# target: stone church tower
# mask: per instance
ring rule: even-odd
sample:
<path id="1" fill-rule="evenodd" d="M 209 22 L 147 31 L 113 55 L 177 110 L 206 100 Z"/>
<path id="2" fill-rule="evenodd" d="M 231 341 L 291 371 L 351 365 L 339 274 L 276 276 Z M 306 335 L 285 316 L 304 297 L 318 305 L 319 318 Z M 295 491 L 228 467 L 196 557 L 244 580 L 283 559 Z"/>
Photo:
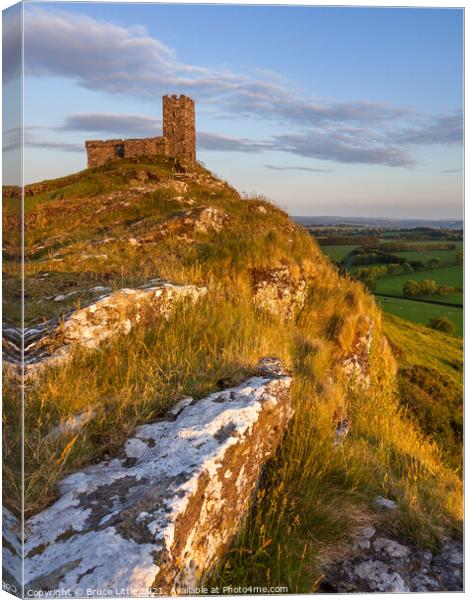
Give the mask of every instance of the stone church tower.
<path id="1" fill-rule="evenodd" d="M 180 159 L 190 166 L 196 163 L 195 105 L 193 100 L 185 95 L 177 96 L 163 96 L 163 136 L 133 139 L 89 140 L 85 142 L 87 153 L 88 167 L 98 167 L 111 160 L 145 156 L 154 157 L 159 155 L 172 157 Z"/>
<path id="2" fill-rule="evenodd" d="M 194 101 L 190 98 L 184 95 L 179 96 L 163 96 L 163 135 L 168 141 L 168 151 L 169 155 L 184 159 L 193 164 L 196 160 L 196 142 L 195 119 L 195 108 Z"/>

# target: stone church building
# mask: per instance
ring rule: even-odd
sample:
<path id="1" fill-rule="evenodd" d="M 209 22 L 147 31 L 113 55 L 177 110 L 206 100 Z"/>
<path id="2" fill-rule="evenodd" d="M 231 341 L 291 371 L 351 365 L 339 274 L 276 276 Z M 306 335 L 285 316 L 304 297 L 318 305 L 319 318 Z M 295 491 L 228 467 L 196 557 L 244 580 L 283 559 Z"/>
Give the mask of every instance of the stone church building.
<path id="1" fill-rule="evenodd" d="M 185 95 L 177 96 L 163 96 L 163 136 L 135 139 L 90 140 L 85 142 L 87 153 L 88 167 L 96 167 L 104 164 L 109 160 L 120 158 L 129 158 L 139 156 L 150 156 L 161 155 L 179 158 L 188 164 L 195 164 L 196 158 L 195 104 L 193 100 Z"/>

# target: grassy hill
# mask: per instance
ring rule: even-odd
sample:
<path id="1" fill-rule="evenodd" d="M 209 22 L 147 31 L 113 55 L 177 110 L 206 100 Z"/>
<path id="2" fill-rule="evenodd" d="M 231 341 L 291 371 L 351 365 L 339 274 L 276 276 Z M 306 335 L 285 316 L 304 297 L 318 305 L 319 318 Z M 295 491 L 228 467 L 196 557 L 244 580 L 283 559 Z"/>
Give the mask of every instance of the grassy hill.
<path id="1" fill-rule="evenodd" d="M 202 168 L 187 174 L 170 161 L 121 161 L 37 186 L 25 200 L 25 324 L 34 325 L 90 302 L 97 285 L 112 290 L 141 285 L 155 278 L 207 287 L 207 296 L 196 304 L 184 303 L 166 320 L 147 317 L 125 337 L 118 336 L 95 351 L 77 350 L 67 365 L 49 368 L 28 384 L 26 392 L 25 432 L 26 511 L 29 516 L 49 504 L 57 495 L 57 483 L 65 474 L 115 453 L 138 424 L 157 419 L 185 393 L 197 398 L 254 374 L 260 356 L 279 356 L 293 373 L 295 416 L 276 458 L 268 465 L 244 529 L 214 577 L 218 581 L 289 586 L 290 592 L 317 590 L 324 559 L 339 554 L 359 526 L 380 522 L 381 527 L 417 544 L 435 547 L 443 536 L 461 531 L 461 477 L 418 418 L 410 419 L 401 401 L 395 359 L 382 329 L 382 315 L 373 298 L 357 281 L 339 275 L 305 229 L 295 226 L 284 212 L 261 197 L 246 198 Z M 414 333 L 401 320 L 387 317 L 384 328 L 398 356 L 420 356 L 447 377 L 458 372 L 459 349 L 447 336 L 437 339 L 423 356 Z M 19 455 L 18 398 L 12 394 L 4 402 L 7 505 L 18 510 L 19 496 L 14 460 Z M 257 284 L 274 285 L 280 281 L 273 303 L 302 289 L 302 300 L 291 317 L 265 309 L 254 301 Z M 368 373 L 366 389 L 343 366 L 367 331 L 373 336 L 362 366 Z M 15 317 L 18 274 L 13 263 L 5 262 L 6 314 Z M 88 410 L 95 415 L 77 433 L 49 436 L 49 432 Z M 378 514 L 373 505 L 377 494 L 395 500 L 400 508 L 392 515 Z M 351 427 L 348 436 L 338 445 L 336 430 L 346 420 Z M 449 346 L 448 365 L 436 349 L 442 339 Z M 12 233 L 17 224 L 7 210 L 4 228 Z M 423 344 L 430 339 L 428 331 L 421 331 Z"/>

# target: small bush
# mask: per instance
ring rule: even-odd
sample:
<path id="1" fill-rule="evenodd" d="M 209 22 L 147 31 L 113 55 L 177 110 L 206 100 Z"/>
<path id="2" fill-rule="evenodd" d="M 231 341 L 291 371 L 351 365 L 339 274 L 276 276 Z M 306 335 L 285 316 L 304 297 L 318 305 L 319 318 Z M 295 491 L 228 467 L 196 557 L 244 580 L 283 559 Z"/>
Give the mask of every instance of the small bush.
<path id="1" fill-rule="evenodd" d="M 438 292 L 438 286 L 434 280 L 425 279 L 421 281 L 411 280 L 407 280 L 403 286 L 403 292 L 404 296 L 409 297 L 429 296 L 434 295 Z"/>
<path id="2" fill-rule="evenodd" d="M 435 316 L 430 319 L 428 326 L 429 327 L 436 330 L 441 331 L 448 333 L 453 333 L 454 329 L 454 325 L 450 319 L 444 316 Z"/>
<path id="3" fill-rule="evenodd" d="M 406 273 L 414 272 L 413 271 L 414 269 L 410 263 L 404 263 L 402 266 L 403 271 Z"/>

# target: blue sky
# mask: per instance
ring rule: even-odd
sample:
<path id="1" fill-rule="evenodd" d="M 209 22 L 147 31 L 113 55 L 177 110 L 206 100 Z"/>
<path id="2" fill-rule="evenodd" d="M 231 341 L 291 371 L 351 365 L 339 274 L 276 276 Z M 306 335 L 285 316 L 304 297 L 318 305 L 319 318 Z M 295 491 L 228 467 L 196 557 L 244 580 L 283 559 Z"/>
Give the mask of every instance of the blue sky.
<path id="1" fill-rule="evenodd" d="M 27 183 L 76 171 L 86 166 L 83 140 L 160 135 L 162 93 L 185 93 L 196 99 L 199 159 L 240 190 L 264 194 L 295 215 L 323 215 L 458 218 L 462 215 L 463 183 L 463 11 L 452 9 L 411 9 L 255 6 L 212 6 L 37 2 L 25 4 L 25 178 Z"/>

